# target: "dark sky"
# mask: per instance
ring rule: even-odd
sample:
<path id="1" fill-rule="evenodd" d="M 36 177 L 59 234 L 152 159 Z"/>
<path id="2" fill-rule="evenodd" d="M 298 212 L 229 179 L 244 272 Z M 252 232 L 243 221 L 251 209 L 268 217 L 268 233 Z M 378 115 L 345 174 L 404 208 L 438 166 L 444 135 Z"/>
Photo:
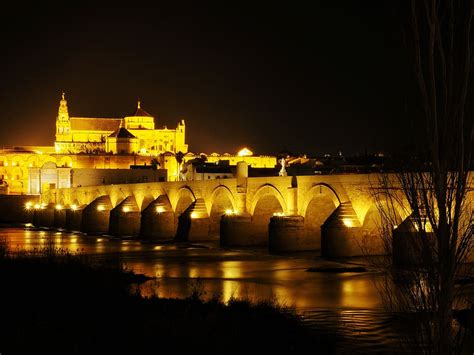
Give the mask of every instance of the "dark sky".
<path id="1" fill-rule="evenodd" d="M 0 97 L 1 113 L 0 146 L 35 144 L 53 144 L 55 119 L 61 92 L 66 92 L 71 116 L 121 117 L 134 111 L 137 97 L 142 99 L 142 107 L 155 116 L 157 126 L 175 127 L 179 118 L 187 122 L 187 140 L 193 152 L 234 152 L 246 145 L 258 153 L 276 153 L 284 148 L 294 152 L 313 154 L 336 153 L 340 148 L 346 155 L 378 150 L 393 151 L 399 146 L 404 124 L 406 91 L 404 61 L 405 55 L 401 40 L 401 27 L 392 9 L 375 1 L 314 1 L 310 8 L 299 4 L 244 6 L 237 2 L 222 2 L 222 6 L 197 7 L 180 3 L 175 7 L 109 7 L 81 2 L 75 7 L 67 7 L 67 3 L 38 7 L 24 7 L 1 12 L 0 36 L 3 49 L 0 59 Z"/>

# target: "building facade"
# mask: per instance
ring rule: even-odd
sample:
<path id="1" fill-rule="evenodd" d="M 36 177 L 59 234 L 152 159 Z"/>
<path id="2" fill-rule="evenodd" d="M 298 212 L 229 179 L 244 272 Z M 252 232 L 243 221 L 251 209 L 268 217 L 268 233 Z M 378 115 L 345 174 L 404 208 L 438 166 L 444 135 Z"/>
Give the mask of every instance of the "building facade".
<path id="1" fill-rule="evenodd" d="M 182 119 L 174 130 L 165 127 L 161 129 L 155 129 L 155 118 L 143 109 L 139 101 L 135 111 L 132 115 L 121 118 L 76 117 L 70 116 L 67 101 L 63 92 L 59 107 L 56 122 L 56 132 L 55 147 L 56 153 L 69 154 L 89 153 L 138 154 L 155 156 L 165 152 L 179 152 L 186 153 L 189 147 L 185 142 L 185 123 Z"/>

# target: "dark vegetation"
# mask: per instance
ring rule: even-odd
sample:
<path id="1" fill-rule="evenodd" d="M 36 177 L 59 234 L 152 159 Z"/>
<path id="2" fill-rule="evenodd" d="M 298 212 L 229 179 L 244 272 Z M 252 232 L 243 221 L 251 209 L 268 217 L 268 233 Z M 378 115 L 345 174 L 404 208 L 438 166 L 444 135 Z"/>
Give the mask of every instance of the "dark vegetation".
<path id="1" fill-rule="evenodd" d="M 243 300 L 232 300 L 225 304 L 216 297 L 208 301 L 202 299 L 202 290 L 197 286 L 187 299 L 166 299 L 155 297 L 146 298 L 140 295 L 138 284 L 147 278 L 126 271 L 117 260 L 95 261 L 85 255 L 74 255 L 53 246 L 34 252 L 9 252 L 4 243 L 0 243 L 0 282 L 2 286 L 0 294 L 0 354 L 149 354 L 220 353 L 233 354 L 256 353 L 334 353 L 335 339 L 324 334 L 319 334 L 303 325 L 302 320 L 291 311 L 272 302 L 254 303 Z"/>

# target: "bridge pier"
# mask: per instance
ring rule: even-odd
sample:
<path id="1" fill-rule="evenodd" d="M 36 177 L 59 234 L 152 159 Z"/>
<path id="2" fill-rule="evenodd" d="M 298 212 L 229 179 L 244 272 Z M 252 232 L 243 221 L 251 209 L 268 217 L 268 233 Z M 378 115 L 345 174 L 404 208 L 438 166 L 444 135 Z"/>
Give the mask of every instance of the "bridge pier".
<path id="1" fill-rule="evenodd" d="M 296 184 L 288 189 L 288 215 L 276 215 L 271 217 L 268 230 L 269 241 L 268 242 L 269 250 L 273 252 L 283 252 L 302 251 L 315 250 L 319 247 L 315 238 L 311 238 L 306 235 L 305 223 L 303 216 L 298 215 L 297 196 L 297 188 Z"/>
<path id="2" fill-rule="evenodd" d="M 245 246 L 254 245 L 254 241 L 249 232 L 251 229 L 251 216 L 248 214 L 233 214 L 229 215 L 222 215 L 220 223 L 220 244 L 223 246 Z"/>
<path id="3" fill-rule="evenodd" d="M 95 234 L 108 233 L 109 228 L 109 224 L 110 212 L 112 209 L 112 205 L 109 196 L 104 195 L 97 198 L 83 209 L 82 213 L 81 226 L 81 231 L 85 233 Z"/>
<path id="4" fill-rule="evenodd" d="M 422 255 L 423 249 L 423 238 L 433 238 L 435 237 L 433 232 L 427 231 L 425 236 L 423 235 L 417 230 L 414 218 L 410 215 L 396 228 L 392 231 L 392 262 L 394 266 L 401 267 L 408 267 L 421 266 L 423 261 Z"/>
<path id="5" fill-rule="evenodd" d="M 141 213 L 140 236 L 152 240 L 170 240 L 174 238 L 176 234 L 175 220 L 175 216 L 168 198 L 166 195 L 162 195 L 150 203 Z"/>
<path id="6" fill-rule="evenodd" d="M 66 218 L 67 210 L 61 206 L 59 206 L 57 205 L 54 210 L 54 227 L 57 228 L 65 229 L 67 225 L 66 220 Z"/>
<path id="7" fill-rule="evenodd" d="M 362 227 L 354 210 L 350 202 L 345 202 L 340 204 L 324 223 L 321 228 L 321 255 L 324 257 L 345 257 L 365 255 L 362 244 L 364 236 Z"/>
<path id="8" fill-rule="evenodd" d="M 178 224 L 175 239 L 179 241 L 207 241 L 211 239 L 209 235 L 210 219 L 206 209 L 205 203 L 202 198 L 197 198 L 178 218 Z"/>
<path id="9" fill-rule="evenodd" d="M 33 218 L 33 225 L 36 227 L 53 227 L 54 225 L 54 210 L 55 212 L 54 204 L 49 204 L 45 206 L 44 205 L 36 206 L 34 211 Z"/>
<path id="10" fill-rule="evenodd" d="M 269 250 L 273 252 L 285 252 L 309 250 L 313 250 L 317 247 L 306 236 L 304 224 L 304 217 L 296 215 L 294 216 L 274 216 L 270 219 L 269 228 Z"/>
<path id="11" fill-rule="evenodd" d="M 78 207 L 74 205 L 66 210 L 66 229 L 72 231 L 79 231 L 81 230 L 81 226 L 83 210 L 86 206 L 82 206 Z"/>
<path id="12" fill-rule="evenodd" d="M 114 208 L 110 211 L 109 233 L 115 236 L 138 236 L 140 232 L 140 222 L 141 214 L 137 204 L 133 196 L 129 196 Z"/>

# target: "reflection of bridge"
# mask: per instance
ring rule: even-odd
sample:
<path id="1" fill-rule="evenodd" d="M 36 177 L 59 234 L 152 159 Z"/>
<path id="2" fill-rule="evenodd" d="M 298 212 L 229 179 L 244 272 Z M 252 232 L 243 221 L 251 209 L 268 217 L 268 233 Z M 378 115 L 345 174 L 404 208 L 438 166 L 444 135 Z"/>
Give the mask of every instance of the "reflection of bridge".
<path id="1" fill-rule="evenodd" d="M 375 253 L 380 246 L 376 232 L 377 209 L 370 195 L 370 182 L 377 181 L 377 176 L 361 174 L 316 176 L 247 178 L 245 168 L 236 179 L 110 185 L 49 190 L 40 197 L 44 207 L 35 211 L 35 224 L 60 226 L 89 233 L 109 233 L 120 236 L 131 236 L 136 235 L 157 240 L 174 238 L 191 241 L 220 239 L 223 245 L 266 245 L 270 240 L 270 247 L 276 250 L 311 250 L 325 248 L 327 254 L 358 254 L 356 244 L 363 239 L 369 240 L 369 246 Z"/>

